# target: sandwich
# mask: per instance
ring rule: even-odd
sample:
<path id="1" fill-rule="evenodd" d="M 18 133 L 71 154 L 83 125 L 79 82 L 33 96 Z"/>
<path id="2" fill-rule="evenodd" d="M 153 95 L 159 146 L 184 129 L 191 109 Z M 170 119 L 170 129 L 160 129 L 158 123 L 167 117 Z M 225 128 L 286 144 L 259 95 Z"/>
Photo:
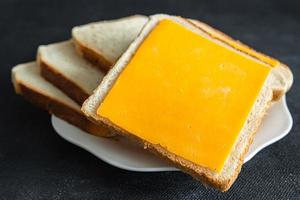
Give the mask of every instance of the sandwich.
<path id="1" fill-rule="evenodd" d="M 153 15 L 147 22 L 138 36 L 120 57 L 90 97 L 83 103 L 82 110 L 85 115 L 95 123 L 106 126 L 142 145 L 148 150 L 166 160 L 203 183 L 214 187 L 222 191 L 227 191 L 235 181 L 241 169 L 244 157 L 263 118 L 271 104 L 288 90 L 292 83 L 292 75 L 288 67 L 277 60 L 256 52 L 248 47 L 235 41 L 221 33 L 180 17 L 164 15 Z"/>

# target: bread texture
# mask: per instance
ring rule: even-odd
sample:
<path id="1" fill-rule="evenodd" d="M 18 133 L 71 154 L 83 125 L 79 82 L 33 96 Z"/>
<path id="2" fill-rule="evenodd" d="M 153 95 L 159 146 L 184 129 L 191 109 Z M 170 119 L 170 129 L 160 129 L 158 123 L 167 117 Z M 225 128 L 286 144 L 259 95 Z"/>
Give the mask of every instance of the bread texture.
<path id="1" fill-rule="evenodd" d="M 82 110 L 86 116 L 94 122 L 98 124 L 105 124 L 122 135 L 124 135 L 141 144 L 147 149 L 171 163 L 185 172 L 191 175 L 205 184 L 212 186 L 222 191 L 227 191 L 235 181 L 241 169 L 245 155 L 264 116 L 272 102 L 274 90 L 274 80 L 273 69 L 267 79 L 253 107 L 243 128 L 240 133 L 224 166 L 220 173 L 211 170 L 203 166 L 198 165 L 170 152 L 165 148 L 157 144 L 152 144 L 117 126 L 107 119 L 97 115 L 97 110 L 103 100 L 118 77 L 137 50 L 139 46 L 160 20 L 167 18 L 175 21 L 190 29 L 190 30 L 224 46 L 255 60 L 260 61 L 242 52 L 237 51 L 227 44 L 212 37 L 204 31 L 189 21 L 183 18 L 165 15 L 155 15 L 150 17 L 149 22 L 144 27 L 140 34 L 105 77 L 92 96 L 91 96 L 83 103 Z"/>
<path id="2" fill-rule="evenodd" d="M 12 79 L 13 83 L 16 93 L 21 95 L 33 104 L 66 121 L 89 133 L 97 136 L 108 137 L 113 136 L 108 129 L 102 126 L 97 125 L 88 120 L 83 114 L 80 109 L 80 106 L 61 91 L 53 85 L 41 77 L 38 71 L 38 68 L 35 62 L 30 62 L 15 66 L 12 70 Z"/>
<path id="3" fill-rule="evenodd" d="M 72 30 L 72 36 L 76 45 L 76 48 L 81 55 L 104 71 L 108 71 L 111 67 L 128 47 L 132 41 L 136 38 L 142 28 L 147 21 L 148 17 L 140 15 L 136 15 L 132 16 L 126 17 L 120 19 L 103 21 L 91 23 L 85 25 L 74 27 Z"/>
<path id="4" fill-rule="evenodd" d="M 98 86 L 102 79 L 104 75 L 104 73 L 94 67 L 87 61 L 77 54 L 72 41 L 66 41 L 62 42 L 46 45 L 41 46 L 38 48 L 37 59 L 41 74 L 44 78 L 53 84 L 74 100 L 80 105 L 91 95 L 94 89 Z"/>

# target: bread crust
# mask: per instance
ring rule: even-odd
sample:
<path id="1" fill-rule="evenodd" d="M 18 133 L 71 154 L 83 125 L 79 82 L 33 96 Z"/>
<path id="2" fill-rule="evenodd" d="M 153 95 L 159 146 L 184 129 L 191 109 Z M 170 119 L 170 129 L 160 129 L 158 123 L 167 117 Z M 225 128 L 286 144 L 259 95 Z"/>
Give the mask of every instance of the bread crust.
<path id="1" fill-rule="evenodd" d="M 61 73 L 59 72 L 44 60 L 43 57 L 38 55 L 38 65 L 40 69 L 40 73 L 43 78 L 50 82 L 58 88 L 60 89 L 72 99 L 80 105 L 87 99 L 90 95 L 72 81 L 70 80 Z"/>
<path id="2" fill-rule="evenodd" d="M 91 48 L 89 48 L 89 47 L 78 40 L 73 35 L 73 39 L 75 46 L 76 51 L 84 58 L 99 69 L 100 70 L 104 72 L 106 72 L 110 69 L 113 64 L 114 63 L 105 58 L 101 52 L 97 52 Z"/>
<path id="3" fill-rule="evenodd" d="M 95 124 L 89 120 L 79 111 L 77 111 L 69 106 L 50 97 L 37 92 L 32 88 L 31 87 L 16 80 L 16 82 L 18 90 L 17 92 L 21 94 L 22 96 L 33 104 L 43 109 L 48 111 L 51 114 L 53 114 L 58 117 L 64 120 L 93 135 L 97 136 L 106 137 L 110 137 L 114 135 L 106 128 Z"/>

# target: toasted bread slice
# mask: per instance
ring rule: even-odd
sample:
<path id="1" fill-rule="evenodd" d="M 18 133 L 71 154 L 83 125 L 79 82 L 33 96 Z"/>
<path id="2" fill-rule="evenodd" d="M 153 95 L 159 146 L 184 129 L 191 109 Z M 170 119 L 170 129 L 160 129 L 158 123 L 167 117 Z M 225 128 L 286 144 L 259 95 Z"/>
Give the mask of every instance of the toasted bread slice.
<path id="1" fill-rule="evenodd" d="M 42 78 L 38 72 L 38 68 L 35 62 L 31 62 L 27 63 L 16 65 L 12 70 L 12 79 L 13 83 L 16 93 L 20 94 L 29 101 L 34 104 L 41 108 L 46 110 L 50 113 L 70 123 L 91 134 L 98 136 L 109 137 L 113 135 L 107 130 L 109 129 L 96 125 L 87 119 L 80 110 L 80 106 L 61 91 L 53 85 Z"/>
<path id="2" fill-rule="evenodd" d="M 121 73 L 126 67 L 137 50 L 140 45 L 151 31 L 158 23 L 161 20 L 166 18 L 174 21 L 184 26 L 192 31 L 228 48 L 247 57 L 255 60 L 260 63 L 264 63 L 263 61 L 245 53 L 237 50 L 226 43 L 212 36 L 189 21 L 179 17 L 174 17 L 166 15 L 155 15 L 150 17 L 149 21 L 144 27 L 140 34 L 105 77 L 92 96 L 91 96 L 83 103 L 82 110 L 86 116 L 96 123 L 101 124 L 106 124 L 111 128 L 141 144 L 147 149 L 170 162 L 187 173 L 206 184 L 214 187 L 222 191 L 228 190 L 236 179 L 240 171 L 245 156 L 264 115 L 271 104 L 275 90 L 274 84 L 276 84 L 274 73 L 274 68 L 270 73 L 263 86 L 242 129 L 239 134 L 229 155 L 221 171 L 217 172 L 206 167 L 194 163 L 175 154 L 159 144 L 155 144 L 145 140 L 131 132 L 127 131 L 121 127 L 113 123 L 108 119 L 97 114 L 97 110 L 102 103 Z"/>
<path id="3" fill-rule="evenodd" d="M 130 44 L 136 37 L 148 19 L 148 17 L 140 15 L 136 15 L 113 20 L 103 21 L 97 22 L 75 27 L 72 30 L 72 35 L 76 45 L 78 51 L 85 58 L 97 66 L 101 69 L 105 71 L 109 70 L 111 65 L 113 65 L 116 61 L 127 48 Z"/>
<path id="4" fill-rule="evenodd" d="M 104 75 L 104 73 L 94 67 L 87 61 L 77 54 L 72 41 L 66 41 L 62 42 L 46 45 L 41 46 L 38 48 L 37 59 L 41 74 L 44 78 L 53 84 L 60 89 L 80 105 L 91 95 L 93 90 L 98 86 L 102 79 Z"/>

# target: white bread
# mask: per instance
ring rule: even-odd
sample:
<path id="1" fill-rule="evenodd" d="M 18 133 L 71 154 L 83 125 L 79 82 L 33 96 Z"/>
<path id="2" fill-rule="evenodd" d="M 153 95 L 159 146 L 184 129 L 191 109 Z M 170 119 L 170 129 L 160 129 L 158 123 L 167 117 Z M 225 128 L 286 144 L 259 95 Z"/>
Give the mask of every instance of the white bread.
<path id="1" fill-rule="evenodd" d="M 13 83 L 16 93 L 17 93 L 23 96 L 32 103 L 46 110 L 60 118 L 76 126 L 85 131 L 94 135 L 108 137 L 113 135 L 107 129 L 101 126 L 97 126 L 86 118 L 81 111 L 79 105 L 67 96 L 61 91 L 53 85 L 42 78 L 38 72 L 38 68 L 35 62 L 31 62 L 27 63 L 16 65 L 12 70 L 12 79 Z"/>
<path id="2" fill-rule="evenodd" d="M 128 132 L 112 123 L 107 119 L 101 117 L 96 114 L 97 109 L 122 71 L 130 60 L 139 46 L 143 41 L 147 35 L 158 22 L 160 20 L 164 18 L 169 18 L 178 22 L 191 30 L 208 38 L 224 46 L 255 60 L 260 61 L 242 52 L 237 51 L 226 44 L 211 37 L 203 31 L 195 26 L 187 20 L 177 17 L 173 17 L 165 15 L 156 15 L 151 16 L 150 20 L 144 27 L 140 34 L 105 77 L 92 96 L 91 96 L 83 103 L 82 110 L 86 116 L 96 123 L 109 125 L 112 129 L 116 130 L 121 134 L 133 139 L 135 141 L 142 144 L 147 149 L 170 162 L 187 173 L 191 175 L 205 184 L 210 185 L 222 191 L 225 191 L 229 189 L 237 177 L 241 169 L 244 157 L 260 124 L 262 119 L 271 103 L 273 97 L 274 87 L 273 88 L 274 80 L 273 72 L 270 73 L 253 107 L 243 128 L 240 133 L 236 142 L 221 172 L 217 173 L 209 169 L 191 162 L 174 154 L 158 144 L 152 144 Z"/>
<path id="3" fill-rule="evenodd" d="M 127 48 L 140 31 L 140 30 L 147 21 L 147 17 L 143 16 L 133 16 L 122 18 L 117 20 L 103 21 L 93 23 L 73 28 L 72 33 L 77 49 L 86 59 L 99 66 L 104 70 L 108 70 L 112 64 L 114 64 L 120 56 Z M 274 68 L 274 81 L 273 88 L 274 86 L 273 99 L 274 101 L 278 100 L 284 94 L 289 90 L 293 82 L 293 76 L 289 68 L 281 62 L 280 64 Z M 226 38 L 230 40 L 235 41 L 234 39 L 223 33 L 204 23 L 197 20 L 189 19 L 195 26 L 212 35 L 218 35 Z M 237 40 L 238 43 L 247 48 L 251 48 Z"/>
<path id="4" fill-rule="evenodd" d="M 74 27 L 72 30 L 72 36 L 75 42 L 78 52 L 84 56 L 88 60 L 99 67 L 103 70 L 107 71 L 116 61 L 128 47 L 132 41 L 136 38 L 142 28 L 147 21 L 148 17 L 140 15 L 136 15 L 113 20 L 103 21 L 91 23 L 85 25 Z"/>
<path id="5" fill-rule="evenodd" d="M 87 61 L 77 54 L 72 41 L 66 41 L 62 42 L 40 46 L 38 49 L 37 59 L 41 74 L 43 77 L 60 89 L 79 104 L 81 105 L 88 96 L 90 96 L 95 88 L 99 85 L 104 75 L 102 72 L 94 67 Z"/>

